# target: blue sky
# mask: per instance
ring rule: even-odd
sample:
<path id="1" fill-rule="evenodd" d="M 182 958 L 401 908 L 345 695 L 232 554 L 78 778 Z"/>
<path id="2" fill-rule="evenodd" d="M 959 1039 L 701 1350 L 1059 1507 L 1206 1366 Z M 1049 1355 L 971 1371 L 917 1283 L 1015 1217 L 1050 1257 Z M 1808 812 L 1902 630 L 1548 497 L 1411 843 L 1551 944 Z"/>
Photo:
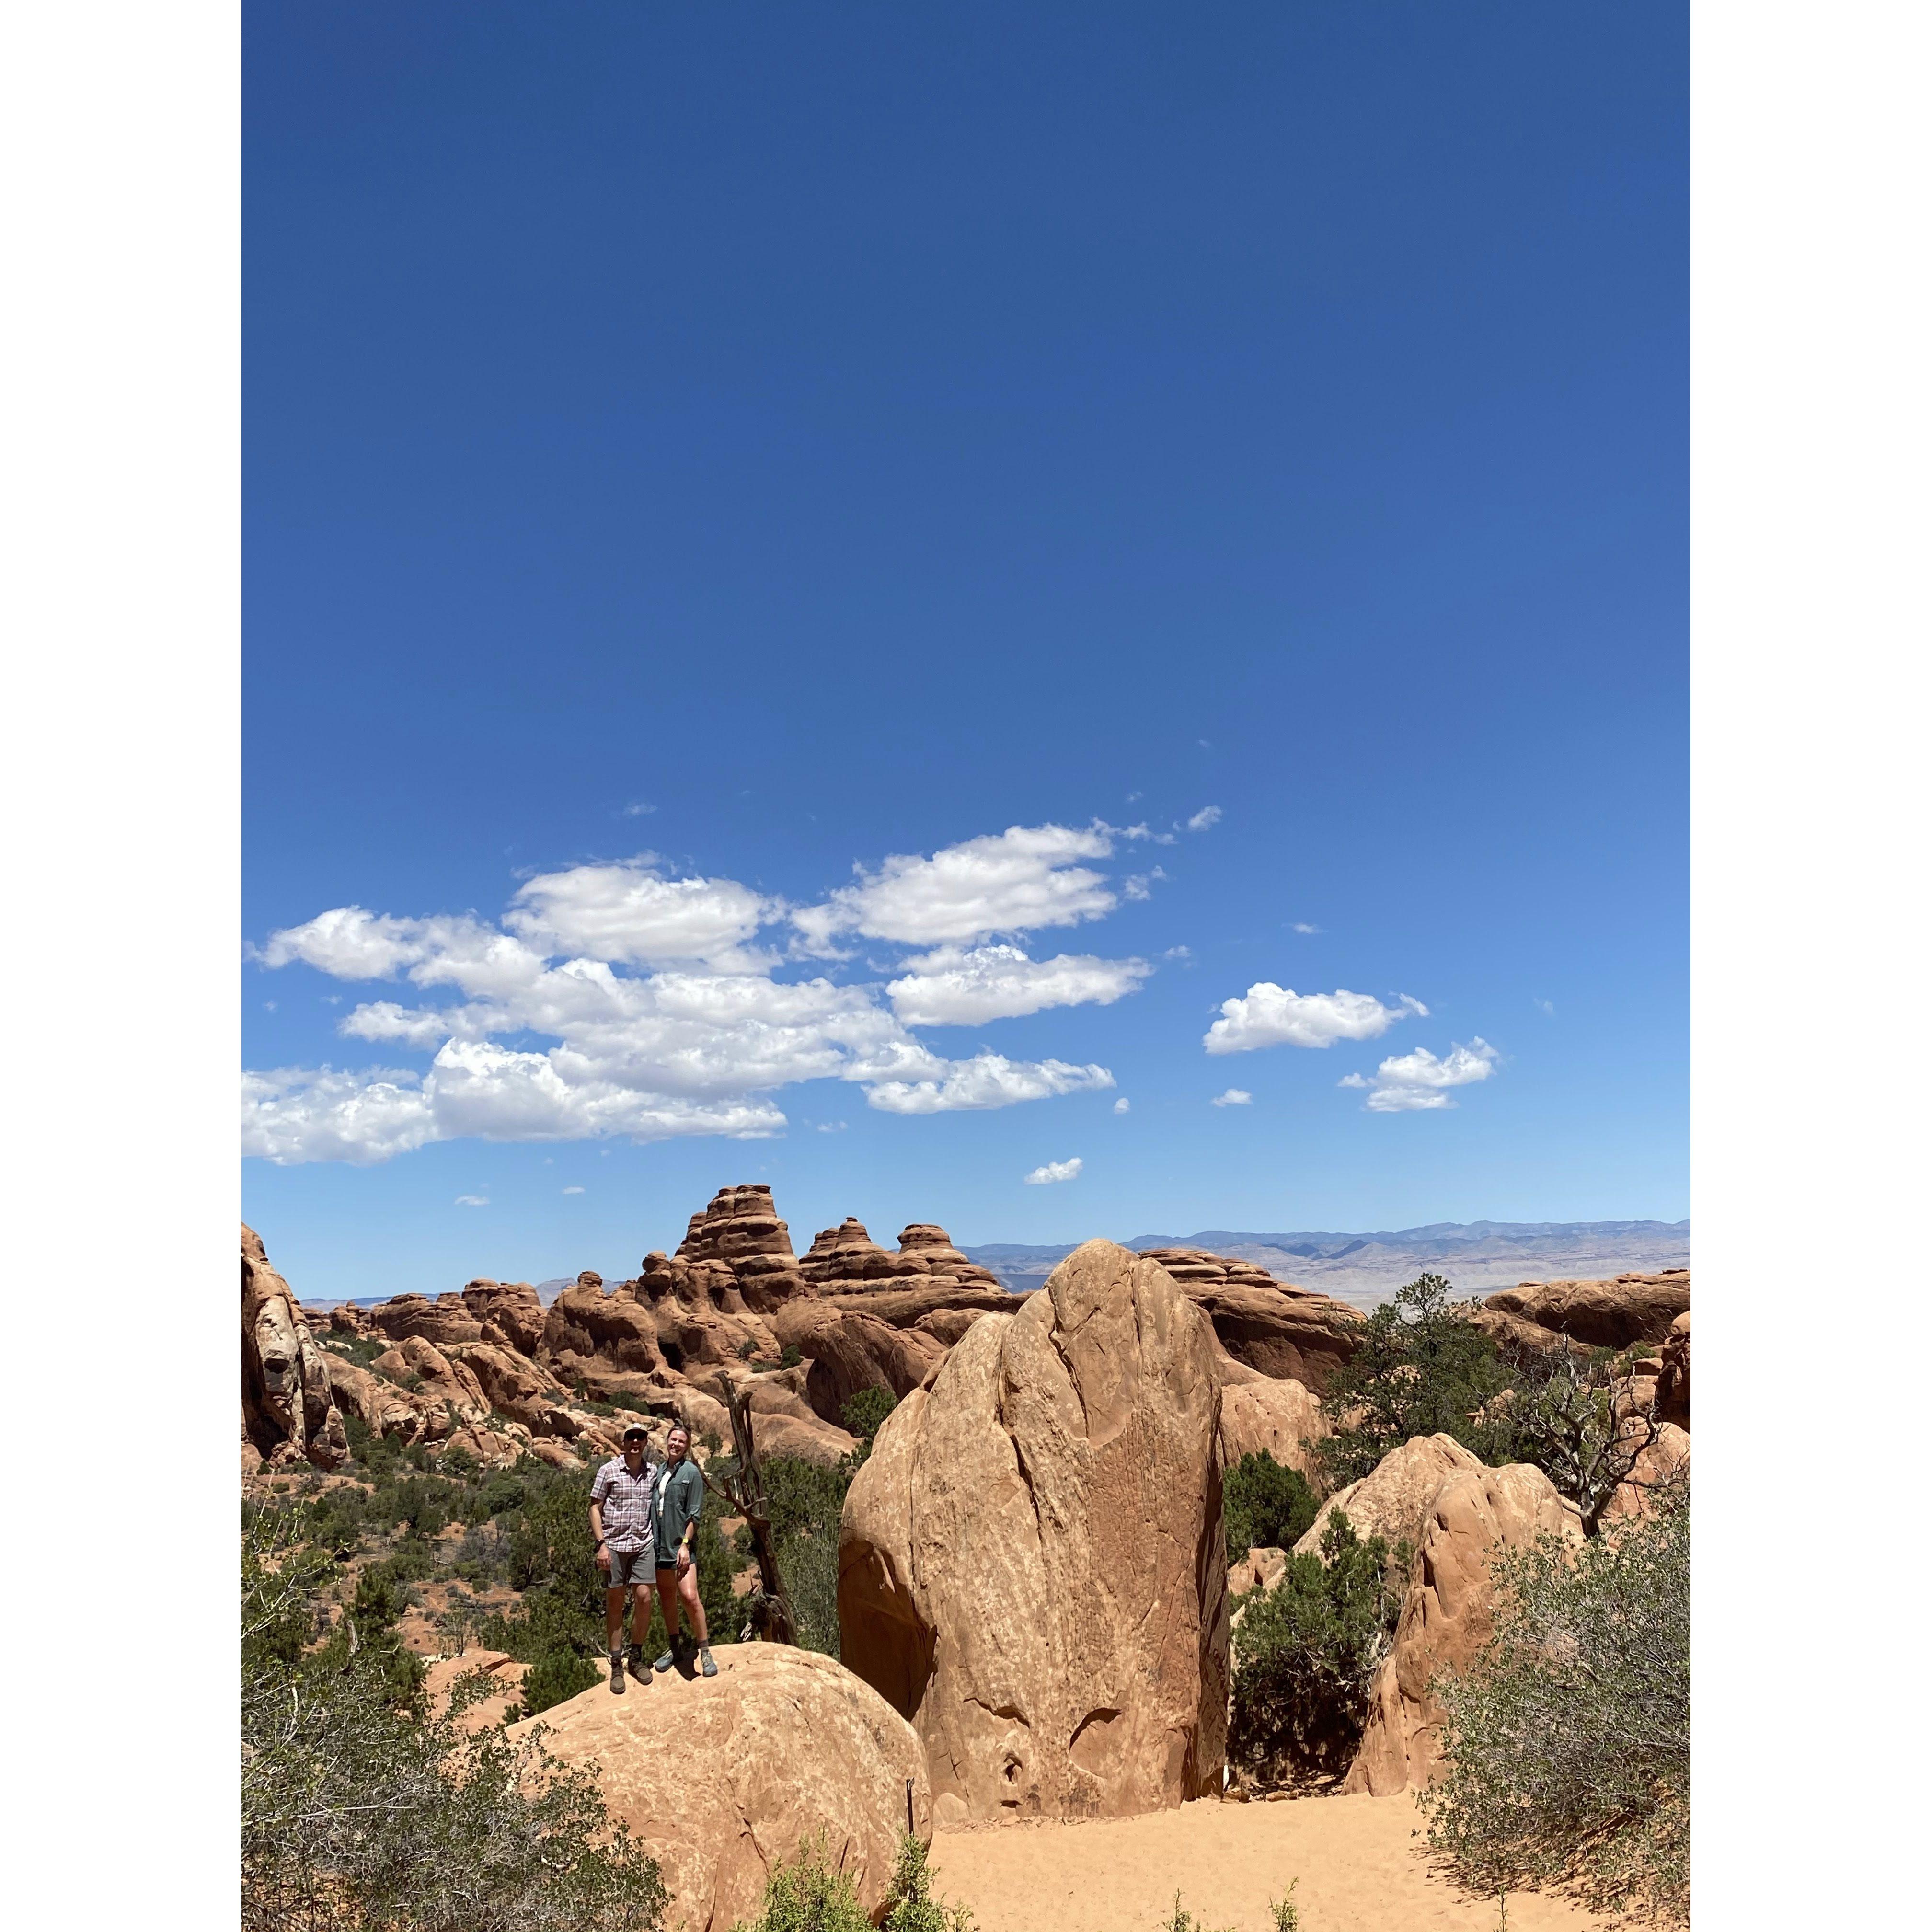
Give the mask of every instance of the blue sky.
<path id="1" fill-rule="evenodd" d="M 1688 1214 L 1686 22 L 1682 8 L 476 6 L 385 4 L 248 10 L 246 95 L 244 1210 L 300 1292 L 320 1297 L 634 1267 L 721 1184 L 768 1180 L 798 1241 L 851 1212 L 881 1237 L 935 1219 L 964 1240 Z"/>

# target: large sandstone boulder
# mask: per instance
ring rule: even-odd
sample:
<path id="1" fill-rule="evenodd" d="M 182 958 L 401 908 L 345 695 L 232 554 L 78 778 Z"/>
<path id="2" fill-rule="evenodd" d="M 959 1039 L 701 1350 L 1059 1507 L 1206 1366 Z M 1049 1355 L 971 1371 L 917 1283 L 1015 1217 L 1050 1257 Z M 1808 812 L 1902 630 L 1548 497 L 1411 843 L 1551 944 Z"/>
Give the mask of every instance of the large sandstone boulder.
<path id="1" fill-rule="evenodd" d="M 911 1726 L 869 1687 L 830 1657 L 786 1646 L 714 1644 L 719 1674 L 714 1680 L 666 1672 L 649 1689 L 614 1698 L 602 1684 L 511 1729 L 514 1738 L 540 1723 L 550 1751 L 574 1764 L 595 1760 L 604 1802 L 658 1861 L 672 1899 L 667 1922 L 698 1932 L 718 1932 L 758 1916 L 768 1871 L 822 1833 L 827 1861 L 852 1876 L 862 1907 L 876 1920 L 881 1914 L 908 1811 L 908 1783 L 916 1834 L 930 1842 L 933 1810 L 924 1755 Z"/>
<path id="2" fill-rule="evenodd" d="M 1690 1270 L 1679 1269 L 1648 1274 L 1630 1273 L 1609 1280 L 1526 1282 L 1487 1297 L 1484 1306 L 1593 1346 L 1620 1348 L 1634 1342 L 1661 1343 L 1668 1337 L 1676 1317 L 1688 1311 L 1690 1304 Z"/>
<path id="3" fill-rule="evenodd" d="M 838 1600 L 845 1660 L 913 1722 L 926 1747 L 940 1826 L 1013 1817 L 1126 1815 L 1173 1805 L 1221 1788 L 1230 1668 L 1215 1350 L 1210 1326 L 1160 1266 L 1106 1241 L 1090 1241 L 1067 1258 L 1018 1315 L 984 1316 L 970 1328 L 927 1387 L 908 1395 L 881 1430 L 846 1502 L 840 1538 Z"/>
<path id="4" fill-rule="evenodd" d="M 1437 1673 L 1462 1670 L 1474 1660 L 1493 1632 L 1491 1561 L 1500 1550 L 1526 1546 L 1546 1533 L 1581 1542 L 1577 1514 L 1539 1470 L 1520 1466 L 1456 1470 L 1440 1484 L 1424 1514 L 1392 1649 L 1376 1680 L 1369 1720 L 1343 1791 L 1385 1795 L 1428 1784 L 1439 1762 L 1442 1710 L 1430 1690 Z"/>
<path id="5" fill-rule="evenodd" d="M 299 1305 L 286 1281 L 268 1262 L 260 1236 L 244 1223 L 242 1230 L 242 1318 L 243 1432 L 245 1443 L 262 1462 L 273 1467 L 304 1460 L 321 1469 L 334 1470 L 348 1458 L 347 1438 L 331 1384 L 328 1357 L 299 1312 Z"/>
<path id="6" fill-rule="evenodd" d="M 1264 1286 L 1247 1278 L 1212 1280 L 1196 1275 L 1181 1282 L 1184 1290 L 1209 1318 L 1220 1342 L 1228 1354 L 1248 1367 L 1271 1378 L 1294 1379 L 1318 1393 L 1322 1392 L 1357 1348 L 1362 1316 L 1347 1304 L 1263 1277 Z"/>
<path id="7" fill-rule="evenodd" d="M 1238 1379 L 1229 1379 L 1224 1372 L 1220 1426 L 1222 1461 L 1229 1468 L 1250 1453 L 1265 1453 L 1282 1466 L 1295 1468 L 1312 1480 L 1318 1474 L 1310 1445 L 1332 1432 L 1319 1397 L 1299 1382 L 1246 1372 Z"/>
<path id="8" fill-rule="evenodd" d="M 1320 1556 L 1320 1546 L 1331 1513 L 1338 1510 L 1347 1518 L 1358 1538 L 1364 1542 L 1379 1535 L 1391 1546 L 1406 1540 L 1413 1549 L 1419 1541 L 1432 1502 L 1445 1480 L 1452 1475 L 1484 1470 L 1481 1460 L 1445 1433 L 1415 1438 L 1389 1453 L 1369 1475 L 1342 1488 L 1324 1501 L 1316 1522 L 1295 1545 L 1295 1553 Z"/>
<path id="9" fill-rule="evenodd" d="M 670 1385 L 669 1366 L 658 1345 L 657 1324 L 650 1310 L 629 1296 L 606 1293 L 601 1277 L 588 1270 L 580 1275 L 576 1285 L 562 1292 L 549 1310 L 540 1351 L 544 1361 L 566 1365 L 566 1357 L 600 1359 L 610 1366 L 651 1378 L 659 1388 Z"/>
<path id="10" fill-rule="evenodd" d="M 554 1376 L 514 1350 L 484 1342 L 449 1344 L 446 1354 L 452 1363 L 469 1371 L 490 1409 L 524 1426 L 535 1435 L 571 1438 L 579 1434 L 579 1425 L 568 1407 L 568 1393 Z"/>

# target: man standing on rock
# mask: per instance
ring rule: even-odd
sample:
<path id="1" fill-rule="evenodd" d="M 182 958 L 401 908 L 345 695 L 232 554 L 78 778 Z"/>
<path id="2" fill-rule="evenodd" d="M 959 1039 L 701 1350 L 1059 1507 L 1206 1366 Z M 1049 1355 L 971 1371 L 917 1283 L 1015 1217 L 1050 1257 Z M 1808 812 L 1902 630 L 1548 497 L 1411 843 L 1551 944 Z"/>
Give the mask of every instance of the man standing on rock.
<path id="1" fill-rule="evenodd" d="M 644 1655 L 652 1604 L 650 1586 L 658 1558 L 651 1501 L 656 1471 L 649 1462 L 647 1431 L 641 1424 L 633 1424 L 623 1431 L 622 1456 L 608 1460 L 598 1471 L 591 1489 L 590 1523 L 596 1546 L 595 1562 L 606 1578 L 606 1608 L 610 1692 L 621 1695 L 626 1689 L 622 1637 L 626 1597 L 633 1598 L 632 1634 L 628 1656 L 630 1673 L 646 1685 L 653 1681 Z"/>
<path id="2" fill-rule="evenodd" d="M 692 1546 L 702 1503 L 704 1480 L 694 1462 L 688 1459 L 689 1432 L 681 1424 L 674 1424 L 667 1438 L 667 1462 L 658 1472 L 654 1486 L 656 1584 L 670 1648 L 655 1661 L 658 1672 L 670 1670 L 683 1646 L 680 1627 L 680 1604 L 688 1613 L 696 1642 L 696 1658 L 704 1676 L 718 1674 L 709 1648 L 705 1615 L 699 1594 Z"/>

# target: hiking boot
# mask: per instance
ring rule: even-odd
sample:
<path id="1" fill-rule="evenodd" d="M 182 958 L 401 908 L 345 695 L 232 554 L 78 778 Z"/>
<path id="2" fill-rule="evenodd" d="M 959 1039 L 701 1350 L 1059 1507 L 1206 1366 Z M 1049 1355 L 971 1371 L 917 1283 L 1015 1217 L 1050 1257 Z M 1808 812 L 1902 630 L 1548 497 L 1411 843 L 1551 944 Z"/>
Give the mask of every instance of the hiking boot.
<path id="1" fill-rule="evenodd" d="M 696 1654 L 702 1673 L 706 1678 L 715 1677 L 718 1673 L 718 1668 L 712 1656 L 709 1646 L 700 1646 Z"/>
<path id="2" fill-rule="evenodd" d="M 610 1671 L 609 1688 L 613 1694 L 622 1694 L 626 1689 L 624 1669 L 622 1654 L 614 1651 L 609 1656 Z"/>
<path id="3" fill-rule="evenodd" d="M 678 1644 L 674 1641 L 672 1648 L 668 1649 L 656 1660 L 655 1668 L 657 1672 L 664 1672 L 670 1670 L 677 1660 Z"/>
<path id="4" fill-rule="evenodd" d="M 633 1643 L 629 1648 L 626 1658 L 626 1665 L 630 1675 L 634 1677 L 641 1683 L 647 1684 L 652 1682 L 650 1664 L 646 1660 L 640 1645 Z"/>

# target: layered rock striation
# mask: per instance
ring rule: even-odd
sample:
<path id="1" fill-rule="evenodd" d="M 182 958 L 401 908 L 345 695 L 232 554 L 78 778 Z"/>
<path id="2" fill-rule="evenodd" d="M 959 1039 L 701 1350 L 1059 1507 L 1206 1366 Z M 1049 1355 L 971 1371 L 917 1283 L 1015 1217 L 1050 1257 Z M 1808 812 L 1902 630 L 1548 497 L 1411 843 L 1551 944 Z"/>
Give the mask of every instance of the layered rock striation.
<path id="1" fill-rule="evenodd" d="M 304 1460 L 323 1470 L 333 1470 L 348 1458 L 349 1444 L 331 1384 L 327 1356 L 312 1334 L 286 1282 L 268 1262 L 260 1236 L 244 1223 L 242 1230 L 242 1424 L 244 1466 L 281 1466 Z"/>

